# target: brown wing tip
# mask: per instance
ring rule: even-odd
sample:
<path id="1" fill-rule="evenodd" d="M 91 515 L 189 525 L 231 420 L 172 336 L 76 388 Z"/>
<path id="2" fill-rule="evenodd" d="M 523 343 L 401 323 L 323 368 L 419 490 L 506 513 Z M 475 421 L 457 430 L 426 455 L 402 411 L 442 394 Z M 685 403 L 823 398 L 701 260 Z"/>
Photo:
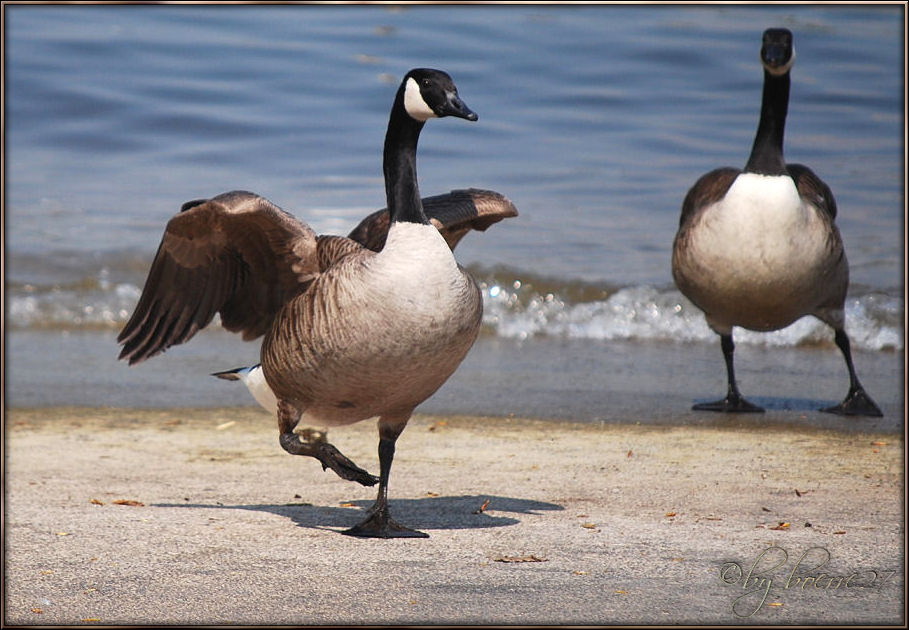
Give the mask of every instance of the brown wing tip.
<path id="1" fill-rule="evenodd" d="M 155 350 L 149 351 L 148 349 L 141 347 L 132 347 L 136 345 L 127 343 L 121 351 L 118 357 L 118 360 L 127 360 L 129 366 L 132 366 L 148 359 L 164 351 L 165 350 Z"/>
<path id="2" fill-rule="evenodd" d="M 193 208 L 203 204 L 209 201 L 208 199 L 195 199 L 197 200 L 192 200 L 185 203 L 181 205 L 180 212 L 185 212 Z"/>
<path id="3" fill-rule="evenodd" d="M 464 194 L 470 197 L 480 216 L 495 216 L 501 219 L 515 217 L 519 215 L 517 208 L 509 198 L 498 192 L 491 190 L 473 188 L 454 190 L 451 194 Z"/>

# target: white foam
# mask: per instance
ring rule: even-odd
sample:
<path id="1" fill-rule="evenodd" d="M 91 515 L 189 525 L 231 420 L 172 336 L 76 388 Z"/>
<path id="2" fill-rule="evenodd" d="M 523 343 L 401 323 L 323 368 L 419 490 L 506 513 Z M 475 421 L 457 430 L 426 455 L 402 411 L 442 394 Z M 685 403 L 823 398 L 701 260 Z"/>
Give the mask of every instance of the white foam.
<path id="1" fill-rule="evenodd" d="M 602 341 L 627 340 L 716 343 L 718 337 L 707 325 L 703 313 L 675 289 L 641 285 L 614 289 L 574 285 L 528 277 L 522 280 L 491 277 L 480 283 L 484 298 L 484 328 L 495 335 L 505 338 L 559 337 Z M 6 322 L 12 328 L 121 328 L 132 313 L 142 291 L 135 283 L 111 281 L 107 273 L 102 272 L 69 285 L 39 286 L 21 284 L 8 286 Z M 875 291 L 848 298 L 845 306 L 846 328 L 854 348 L 869 351 L 902 351 L 904 347 L 903 298 Z M 734 328 L 735 343 L 769 346 L 833 345 L 833 333 L 829 327 L 809 315 L 782 330 L 763 333 Z M 211 326 L 218 326 L 217 317 Z"/>
<path id="2" fill-rule="evenodd" d="M 569 304 L 554 294 L 534 295 L 522 301 L 519 290 L 494 285 L 484 287 L 484 324 L 501 337 L 525 339 L 538 335 L 557 336 L 578 339 L 613 340 L 660 340 L 680 342 L 716 342 L 717 336 L 708 326 L 702 312 L 675 289 L 662 290 L 649 286 L 637 286 L 620 289 L 603 300 Z M 849 300 L 846 305 L 846 328 L 855 349 L 903 351 L 902 303 L 899 299 L 879 294 L 870 294 Z M 763 333 L 736 328 L 734 332 L 736 343 L 770 346 L 793 346 L 832 343 L 833 335 L 831 328 L 811 316 L 801 319 L 785 329 Z"/>
<path id="3" fill-rule="evenodd" d="M 7 323 L 16 328 L 69 328 L 92 327 L 117 327 L 126 322 L 139 297 L 141 289 L 131 284 L 113 284 L 103 279 L 95 286 L 87 286 L 39 288 L 28 286 L 14 292 L 8 299 Z"/>

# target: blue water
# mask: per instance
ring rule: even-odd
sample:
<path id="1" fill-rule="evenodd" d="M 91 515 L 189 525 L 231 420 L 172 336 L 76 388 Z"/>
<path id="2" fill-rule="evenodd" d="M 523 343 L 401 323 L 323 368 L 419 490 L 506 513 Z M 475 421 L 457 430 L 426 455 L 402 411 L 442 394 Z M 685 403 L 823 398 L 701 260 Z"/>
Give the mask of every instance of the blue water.
<path id="1" fill-rule="evenodd" d="M 448 119 L 428 123 L 420 142 L 419 177 L 424 196 L 469 186 L 494 189 L 512 198 L 521 215 L 464 239 L 455 253 L 485 284 L 488 334 L 501 340 L 581 339 L 606 352 L 613 341 L 716 344 L 699 313 L 674 290 L 669 269 L 670 250 L 683 194 L 700 174 L 720 165 L 742 166 L 750 150 L 759 108 L 762 75 L 757 56 L 763 28 L 782 25 L 794 31 L 797 54 L 786 135 L 786 158 L 810 165 L 835 191 L 852 280 L 846 320 L 856 348 L 874 354 L 904 351 L 904 6 L 338 6 L 5 6 L 5 176 L 6 331 L 46 346 L 56 364 L 69 364 L 59 334 L 97 334 L 99 357 L 117 355 L 112 338 L 131 312 L 167 219 L 187 200 L 240 188 L 257 191 L 323 233 L 346 233 L 368 212 L 384 205 L 381 151 L 390 102 L 400 78 L 411 66 L 439 67 L 451 73 L 465 102 L 480 115 L 477 123 Z M 795 348 L 830 344 L 830 331 L 808 319 L 776 334 L 741 334 L 742 344 Z M 43 363 L 31 352 L 7 355 L 8 367 L 27 383 Z M 58 402 L 46 389 L 38 392 L 14 403 Z M 112 362 L 109 375 L 115 384 L 123 367 Z M 255 361 L 255 349 L 231 363 Z"/>

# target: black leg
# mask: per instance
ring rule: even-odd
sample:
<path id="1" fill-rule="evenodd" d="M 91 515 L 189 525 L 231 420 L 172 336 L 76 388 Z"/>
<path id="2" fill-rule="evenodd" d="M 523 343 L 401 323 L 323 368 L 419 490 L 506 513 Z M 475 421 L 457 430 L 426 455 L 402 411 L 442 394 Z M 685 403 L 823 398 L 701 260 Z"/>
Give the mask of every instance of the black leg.
<path id="1" fill-rule="evenodd" d="M 323 441 L 313 442 L 301 441 L 298 435 L 294 433 L 284 433 L 279 436 L 280 443 L 283 449 L 291 454 L 308 456 L 318 459 L 322 464 L 324 470 L 330 468 L 343 479 L 357 482 L 365 486 L 372 486 L 379 482 L 378 478 L 359 467 L 330 443 Z"/>
<path id="2" fill-rule="evenodd" d="M 721 335 L 721 346 L 726 364 L 728 387 L 726 399 L 705 403 L 700 403 L 693 406 L 693 410 L 702 410 L 731 413 L 756 412 L 764 412 L 762 408 L 751 403 L 742 397 L 737 387 L 734 370 L 734 343 L 731 333 L 727 335 Z"/>
<path id="3" fill-rule="evenodd" d="M 324 440 L 308 441 L 301 441 L 299 436 L 293 432 L 302 412 L 286 401 L 279 400 L 278 405 L 279 440 L 283 449 L 291 454 L 313 457 L 322 462 L 323 470 L 330 468 L 343 479 L 354 481 L 366 486 L 373 486 L 380 480 L 359 467 L 331 444 Z"/>
<path id="4" fill-rule="evenodd" d="M 852 359 L 849 339 L 844 329 L 835 329 L 835 341 L 842 353 L 849 373 L 850 387 L 845 399 L 840 404 L 820 410 L 824 412 L 843 415 L 856 415 L 878 417 L 883 416 L 881 410 L 865 392 L 857 376 Z"/>
<path id="5" fill-rule="evenodd" d="M 380 477 L 377 497 L 375 502 L 368 512 L 368 516 L 364 521 L 342 533 L 351 536 L 381 538 L 415 537 L 424 538 L 429 537 L 425 533 L 408 528 L 400 524 L 391 518 L 388 505 L 387 494 L 389 475 L 395 451 L 395 442 L 401 430 L 384 431 L 380 425 L 380 438 L 378 450 L 380 463 Z"/>

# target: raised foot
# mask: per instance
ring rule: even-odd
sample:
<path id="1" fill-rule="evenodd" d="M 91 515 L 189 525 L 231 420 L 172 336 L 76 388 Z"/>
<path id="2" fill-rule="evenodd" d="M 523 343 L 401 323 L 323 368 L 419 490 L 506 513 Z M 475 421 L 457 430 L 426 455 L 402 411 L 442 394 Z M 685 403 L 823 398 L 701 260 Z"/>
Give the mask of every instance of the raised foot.
<path id="1" fill-rule="evenodd" d="M 409 528 L 398 523 L 389 516 L 387 509 L 382 510 L 373 510 L 363 522 L 341 533 L 356 537 L 383 538 L 429 538 L 428 534 Z"/>
<path id="2" fill-rule="evenodd" d="M 830 413 L 840 415 L 859 416 L 882 417 L 883 413 L 879 408 L 861 387 L 855 389 L 851 389 L 844 400 L 840 403 L 831 407 L 821 409 L 820 412 Z"/>
<path id="3" fill-rule="evenodd" d="M 353 481 L 365 486 L 374 486 L 380 479 L 359 467 L 336 448 L 326 441 L 312 442 L 302 442 L 294 432 L 280 435 L 281 446 L 289 453 L 314 457 L 322 463 L 323 470 L 330 468 L 342 479 Z"/>
<path id="4" fill-rule="evenodd" d="M 765 411 L 764 409 L 751 403 L 742 397 L 733 395 L 728 395 L 725 399 L 711 402 L 695 404 L 691 409 L 701 411 L 701 410 L 728 413 L 761 413 Z"/>

